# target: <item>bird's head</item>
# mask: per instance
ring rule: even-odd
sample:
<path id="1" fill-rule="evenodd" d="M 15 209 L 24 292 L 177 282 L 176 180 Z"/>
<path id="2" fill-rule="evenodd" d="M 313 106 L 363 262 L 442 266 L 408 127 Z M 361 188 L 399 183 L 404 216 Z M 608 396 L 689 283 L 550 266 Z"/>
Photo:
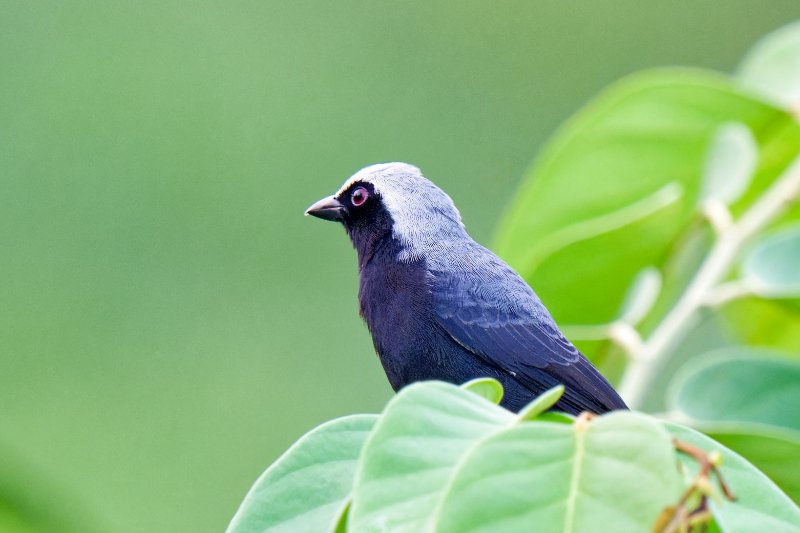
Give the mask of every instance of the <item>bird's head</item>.
<path id="1" fill-rule="evenodd" d="M 359 171 L 347 180 L 338 192 L 315 203 L 306 210 L 306 214 L 327 220 L 342 222 L 362 261 L 371 256 L 377 246 L 386 239 L 395 239 L 402 248 L 400 259 L 410 261 L 422 257 L 443 240 L 452 240 L 467 237 L 460 215 L 449 196 L 422 175 L 418 168 L 404 163 L 387 163 L 368 166 Z"/>

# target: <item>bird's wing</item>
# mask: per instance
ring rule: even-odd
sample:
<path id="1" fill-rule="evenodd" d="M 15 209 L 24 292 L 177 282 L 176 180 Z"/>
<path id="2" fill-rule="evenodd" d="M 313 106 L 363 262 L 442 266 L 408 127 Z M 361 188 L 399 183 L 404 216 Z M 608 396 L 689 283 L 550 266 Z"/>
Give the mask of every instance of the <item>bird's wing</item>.
<path id="1" fill-rule="evenodd" d="M 515 379 L 534 392 L 541 392 L 560 383 L 565 385 L 566 391 L 560 403 L 575 412 L 586 410 L 599 413 L 618 408 L 625 408 L 625 404 L 604 378 L 589 362 L 560 332 L 549 313 L 529 286 L 507 265 L 491 252 L 475 243 L 465 252 L 443 254 L 448 264 L 429 264 L 435 317 L 439 325 L 460 345 L 493 366 L 511 374 Z"/>

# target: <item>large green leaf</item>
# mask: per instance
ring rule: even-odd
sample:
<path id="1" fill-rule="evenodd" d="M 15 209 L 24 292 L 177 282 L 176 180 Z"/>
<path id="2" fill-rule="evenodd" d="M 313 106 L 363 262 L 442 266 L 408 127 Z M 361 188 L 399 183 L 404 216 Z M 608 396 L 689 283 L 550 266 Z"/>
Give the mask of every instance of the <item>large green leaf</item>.
<path id="1" fill-rule="evenodd" d="M 706 436 L 687 427 L 671 423 L 665 423 L 665 427 L 677 438 L 694 445 L 707 452 L 718 451 L 722 457 L 721 473 L 737 497 L 736 501 L 731 502 L 720 498 L 710 503 L 718 528 L 727 533 L 750 533 L 756 531 L 769 531 L 770 533 L 797 532 L 800 527 L 800 509 L 767 477 L 742 457 Z M 698 467 L 693 459 L 681 455 L 682 462 L 689 472 L 696 472 Z"/>
<path id="2" fill-rule="evenodd" d="M 775 357 L 775 351 L 742 347 L 733 347 L 716 351 L 696 358 L 696 362 L 684 368 L 676 379 L 672 395 L 672 407 L 694 420 L 704 422 L 732 421 L 774 425 L 800 431 L 800 363 L 786 358 Z"/>
<path id="3" fill-rule="evenodd" d="M 771 479 L 789 496 L 797 503 L 800 503 L 800 432 L 787 429 L 764 425 L 728 422 L 716 424 L 702 424 L 697 427 L 713 439 L 745 457 Z"/>
<path id="4" fill-rule="evenodd" d="M 328 422 L 307 433 L 262 474 L 248 493 L 228 528 L 231 533 L 265 532 L 332 531 L 344 510 L 351 491 L 358 457 L 363 444 L 377 419 L 377 415 L 353 415 Z"/>
<path id="5" fill-rule="evenodd" d="M 534 415 L 558 399 L 559 387 L 547 392 L 532 403 L 525 416 L 518 416 L 493 404 L 494 392 L 487 399 L 469 389 L 439 382 L 424 382 L 409 386 L 391 400 L 381 417 L 362 415 L 335 420 L 307 434 L 260 477 L 232 522 L 229 531 L 484 531 L 488 532 L 545 531 L 596 531 L 599 524 L 612 531 L 649 531 L 663 510 L 677 502 L 691 473 L 677 470 L 671 433 L 709 452 L 719 451 L 724 459 L 723 473 L 739 496 L 738 502 L 717 502 L 712 510 L 721 531 L 745 531 L 759 520 L 772 531 L 787 531 L 800 512 L 772 482 L 741 458 L 723 446 L 687 428 L 667 423 L 668 433 L 659 421 L 646 415 L 619 411 L 593 419 Z M 698 466 L 684 457 L 688 470 Z"/>
<path id="6" fill-rule="evenodd" d="M 764 37 L 745 58 L 740 68 L 738 76 L 743 86 L 755 91 L 787 107 L 795 107 L 800 101 L 800 20 L 784 27 Z"/>
<path id="7" fill-rule="evenodd" d="M 590 422 L 580 421 L 572 425 L 538 422 L 526 423 L 487 439 L 469 453 L 461 462 L 438 514 L 437 532 L 598 531 L 633 532 L 650 531 L 662 510 L 677 501 L 683 485 L 675 465 L 675 453 L 668 433 L 653 419 L 637 414 L 620 412 L 598 418 Z"/>
<path id="8" fill-rule="evenodd" d="M 616 84 L 578 114 L 551 141 L 527 176 L 501 225 L 497 238 L 497 250 L 532 283 L 559 322 L 567 324 L 601 324 L 610 321 L 619 311 L 623 297 L 637 273 L 649 266 L 663 267 L 678 236 L 687 231 L 690 221 L 695 220 L 702 174 L 708 160 L 708 151 L 722 126 L 735 122 L 752 133 L 760 159 L 749 188 L 732 207 L 735 214 L 746 208 L 785 167 L 800 148 L 800 128 L 788 113 L 744 94 L 723 77 L 697 71 L 670 70 L 638 74 Z M 603 346 L 580 345 L 591 356 Z"/>
<path id="9" fill-rule="evenodd" d="M 768 300 L 756 297 L 749 297 L 733 300 L 722 308 L 721 313 L 738 339 L 740 343 L 768 347 L 778 350 L 785 350 L 788 356 L 796 358 L 800 355 L 800 309 L 785 300 Z"/>
<path id="10" fill-rule="evenodd" d="M 446 485 L 461 457 L 479 441 L 514 424 L 517 419 L 512 413 L 467 390 L 441 382 L 428 382 L 409 385 L 390 401 L 363 450 L 361 462 L 355 482 L 353 503 L 349 517 L 350 527 L 355 531 L 401 531 L 418 532 L 430 528 L 434 513 L 444 496 Z"/>
<path id="11" fill-rule="evenodd" d="M 711 437 L 743 455 L 770 477 L 796 501 L 800 501 L 800 363 L 794 360 L 774 357 L 775 351 L 737 347 L 723 349 L 700 358 L 693 364 L 686 366 L 676 378 L 671 395 L 672 408 L 692 420 L 693 425 Z"/>

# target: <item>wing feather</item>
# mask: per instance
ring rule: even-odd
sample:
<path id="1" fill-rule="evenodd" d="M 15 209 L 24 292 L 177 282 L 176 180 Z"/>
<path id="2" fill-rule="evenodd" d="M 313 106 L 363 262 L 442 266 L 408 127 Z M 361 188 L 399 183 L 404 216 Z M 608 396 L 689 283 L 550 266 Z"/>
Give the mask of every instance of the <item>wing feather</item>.
<path id="1" fill-rule="evenodd" d="M 614 409 L 626 408 L 625 404 L 604 378 L 560 331 L 547 310 L 532 290 L 508 265 L 484 248 L 472 242 L 474 248 L 467 251 L 468 260 L 452 265 L 429 265 L 435 317 L 439 325 L 460 345 L 489 364 L 508 373 L 535 394 L 560 383 L 565 384 L 566 391 L 559 407 L 574 412 L 586 410 L 599 413 Z M 465 251 L 459 250 L 442 256 L 462 255 Z"/>

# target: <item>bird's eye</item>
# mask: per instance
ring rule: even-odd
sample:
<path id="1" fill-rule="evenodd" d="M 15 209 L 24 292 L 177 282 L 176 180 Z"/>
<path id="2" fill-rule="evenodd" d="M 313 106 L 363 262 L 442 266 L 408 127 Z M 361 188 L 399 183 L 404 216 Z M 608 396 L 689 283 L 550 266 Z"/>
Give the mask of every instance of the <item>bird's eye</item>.
<path id="1" fill-rule="evenodd" d="M 363 205 L 367 199 L 369 195 L 368 191 L 363 187 L 358 187 L 352 192 L 351 197 L 351 201 L 353 205 L 357 207 Z"/>

